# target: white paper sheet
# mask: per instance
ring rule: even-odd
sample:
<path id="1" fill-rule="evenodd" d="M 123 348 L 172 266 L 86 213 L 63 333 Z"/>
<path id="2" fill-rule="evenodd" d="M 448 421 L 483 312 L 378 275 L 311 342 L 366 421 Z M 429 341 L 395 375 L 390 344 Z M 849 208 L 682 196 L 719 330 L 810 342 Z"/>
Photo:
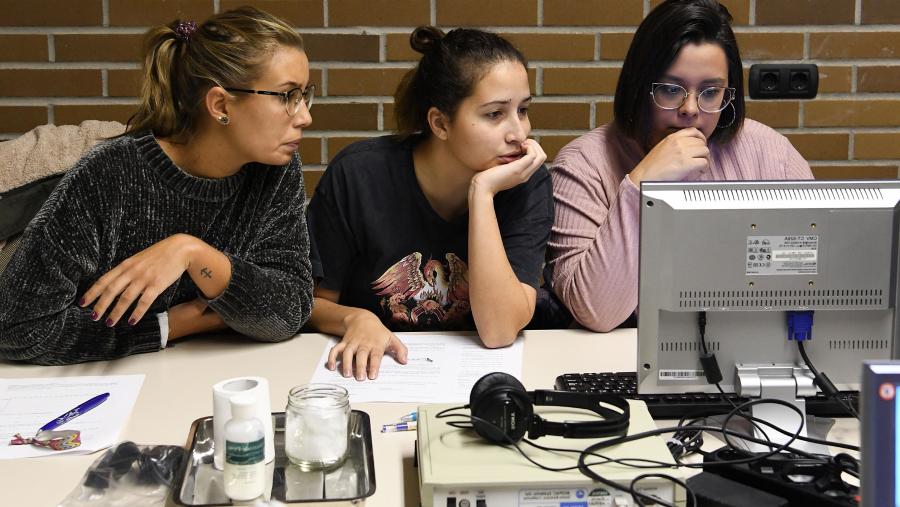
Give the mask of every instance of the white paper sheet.
<path id="1" fill-rule="evenodd" d="M 81 454 L 90 453 L 110 446 L 118 441 L 119 435 L 130 415 L 144 379 L 144 375 L 121 375 L 48 378 L 0 379 L 0 459 L 52 456 L 73 453 Z M 32 445 L 7 445 L 16 433 L 21 433 L 23 437 L 33 437 L 40 427 L 91 398 L 102 393 L 110 393 L 109 398 L 94 409 L 67 422 L 54 430 L 80 430 L 82 446 L 66 451 L 56 451 Z"/>
<path id="2" fill-rule="evenodd" d="M 368 402 L 402 402 L 457 403 L 467 402 L 472 385 L 483 375 L 491 372 L 502 371 L 521 379 L 523 348 L 522 340 L 518 340 L 511 346 L 499 349 L 489 349 L 483 346 L 477 336 L 459 336 L 408 334 L 397 333 L 408 349 L 408 364 L 401 365 L 386 355 L 382 362 L 377 379 L 360 381 L 340 375 L 340 362 L 337 371 L 329 371 L 325 366 L 330 349 L 338 343 L 335 339 L 326 347 L 318 367 L 314 373 L 311 382 L 336 384 L 348 388 L 351 403 Z"/>

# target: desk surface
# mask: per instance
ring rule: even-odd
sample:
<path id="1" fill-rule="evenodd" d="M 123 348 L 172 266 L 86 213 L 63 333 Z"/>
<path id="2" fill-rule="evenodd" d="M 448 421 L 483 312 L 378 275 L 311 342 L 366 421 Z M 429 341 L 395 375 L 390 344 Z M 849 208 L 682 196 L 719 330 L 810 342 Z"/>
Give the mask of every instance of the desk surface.
<path id="1" fill-rule="evenodd" d="M 113 361 L 88 363 L 61 367 L 48 367 L 0 363 L 0 377 L 6 378 L 144 374 L 145 380 L 132 414 L 120 437 L 141 444 L 169 444 L 184 445 L 192 422 L 212 414 L 211 386 L 222 379 L 240 376 L 263 376 L 269 380 L 273 411 L 283 411 L 290 387 L 308 382 L 327 342 L 325 335 L 302 334 L 286 342 L 270 344 L 252 342 L 240 337 L 203 337 L 182 342 L 161 352 L 133 356 Z M 628 329 L 599 334 L 576 330 L 524 331 L 523 382 L 528 389 L 551 388 L 556 376 L 565 372 L 588 371 L 633 371 L 636 363 L 635 330 Z M 0 490 L 4 505 L 55 505 L 73 489 L 98 454 L 84 456 L 64 456 L 0 461 Z M 383 433 L 375 431 L 373 437 L 377 490 L 366 502 L 367 507 L 419 506 L 418 481 L 413 462 L 415 432 Z M 374 429 L 414 409 L 415 403 L 359 403 L 353 407 L 368 412 Z M 855 421 L 845 420 L 839 422 L 829 437 L 846 442 L 859 441 Z"/>
<path id="2" fill-rule="evenodd" d="M 262 376 L 269 379 L 273 411 L 283 411 L 290 387 L 308 382 L 327 342 L 322 334 L 301 334 L 291 340 L 275 344 L 254 343 L 238 337 L 192 339 L 160 352 L 133 356 L 113 361 L 88 363 L 61 367 L 48 367 L 0 363 L 0 377 L 6 378 L 138 374 L 146 376 L 133 412 L 119 439 L 145 444 L 185 444 L 192 421 L 212 414 L 211 386 L 220 380 L 238 376 Z M 523 381 L 528 388 L 551 388 L 556 375 L 566 371 L 633 370 L 635 363 L 634 331 L 630 330 L 601 335 L 580 331 L 529 331 L 524 333 Z M 0 461 L 1 486 L 6 505 L 56 505 L 79 481 L 96 455 L 66 456 Z M 418 506 L 417 471 L 412 466 L 415 432 L 391 433 L 384 434 L 376 431 L 373 435 L 377 490 L 366 502 L 367 507 Z M 369 413 L 374 429 L 416 408 L 414 403 L 361 403 L 353 406 Z M 46 477 L 54 477 L 52 484 L 59 487 L 46 487 Z"/>

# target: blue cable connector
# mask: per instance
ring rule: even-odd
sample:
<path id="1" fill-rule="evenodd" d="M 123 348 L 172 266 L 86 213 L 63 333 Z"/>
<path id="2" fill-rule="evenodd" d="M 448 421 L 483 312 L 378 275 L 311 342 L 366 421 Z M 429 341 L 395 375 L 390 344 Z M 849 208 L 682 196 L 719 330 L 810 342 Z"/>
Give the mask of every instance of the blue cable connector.
<path id="1" fill-rule="evenodd" d="M 787 311 L 788 340 L 804 341 L 812 339 L 813 311 Z"/>

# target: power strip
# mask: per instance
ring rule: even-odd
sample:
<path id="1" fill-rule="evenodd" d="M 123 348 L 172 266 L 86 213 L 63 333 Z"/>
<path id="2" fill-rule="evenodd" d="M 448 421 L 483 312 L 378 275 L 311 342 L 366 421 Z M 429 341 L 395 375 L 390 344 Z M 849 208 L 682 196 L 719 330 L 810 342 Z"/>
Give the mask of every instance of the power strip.
<path id="1" fill-rule="evenodd" d="M 787 499 L 792 507 L 839 507 L 858 506 L 859 488 L 842 481 L 840 467 L 833 463 L 825 463 L 815 460 L 793 458 L 780 454 L 750 464 L 722 465 L 713 463 L 746 458 L 748 454 L 726 448 L 722 448 L 707 455 L 704 459 L 704 471 L 722 476 L 751 487 L 762 490 Z"/>
<path id="2" fill-rule="evenodd" d="M 789 502 L 785 499 L 718 475 L 707 472 L 702 472 L 691 477 L 686 481 L 688 486 L 695 496 L 699 506 L 708 507 L 789 507 Z"/>

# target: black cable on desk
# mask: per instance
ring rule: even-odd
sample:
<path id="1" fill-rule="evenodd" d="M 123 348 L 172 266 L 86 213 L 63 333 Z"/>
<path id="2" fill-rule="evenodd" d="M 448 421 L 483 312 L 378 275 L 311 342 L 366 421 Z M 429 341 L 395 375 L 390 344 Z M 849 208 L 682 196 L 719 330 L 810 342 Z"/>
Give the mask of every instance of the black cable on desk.
<path id="1" fill-rule="evenodd" d="M 702 351 L 699 358 L 706 378 L 708 383 L 715 385 L 720 394 L 721 399 L 731 405 L 734 410 L 737 410 L 737 406 L 727 395 L 721 385 L 722 375 L 715 354 L 709 352 L 706 342 L 706 332 L 707 316 L 705 310 L 698 312 L 698 328 Z M 753 426 L 766 440 L 771 441 L 767 433 L 761 427 L 757 425 L 755 418 L 747 417 L 748 420 Z"/>
<path id="2" fill-rule="evenodd" d="M 707 382 L 718 386 L 722 379 L 722 375 L 717 362 L 715 355 L 709 352 L 705 339 L 706 329 L 706 312 L 702 311 L 698 313 L 698 324 L 699 334 L 702 350 L 700 356 L 700 360 Z"/>
<path id="3" fill-rule="evenodd" d="M 526 454 L 519 444 L 502 432 L 508 443 L 526 460 L 539 468 L 550 471 L 564 471 L 577 469 L 592 480 L 629 493 L 638 505 L 646 505 L 644 501 L 671 507 L 675 505 L 636 490 L 636 483 L 645 478 L 656 477 L 663 478 L 684 488 L 692 502 L 688 505 L 697 506 L 693 491 L 681 480 L 664 474 L 646 474 L 636 478 L 626 487 L 604 478 L 590 468 L 613 462 L 634 468 L 684 467 L 689 468 L 698 468 L 713 466 L 729 466 L 756 462 L 785 451 L 801 457 L 829 463 L 833 460 L 790 447 L 795 440 L 812 441 L 857 450 L 858 447 L 799 436 L 803 426 L 799 426 L 795 432 L 789 432 L 776 427 L 767 421 L 761 420 L 757 421 L 791 437 L 785 444 L 777 444 L 727 429 L 727 423 L 735 416 L 756 419 L 744 413 L 745 409 L 755 404 L 772 403 L 783 405 L 795 411 L 802 417 L 802 412 L 792 405 L 781 400 L 761 399 L 741 404 L 731 411 L 721 426 L 697 425 L 682 425 L 683 419 L 677 427 L 661 428 L 631 435 L 609 439 L 590 446 L 582 450 L 546 447 L 527 440 L 526 444 L 549 452 L 578 453 L 578 464 L 574 466 L 552 467 L 540 463 Z M 675 463 L 668 463 L 642 458 L 623 458 L 613 459 L 596 452 L 604 448 L 657 435 L 682 431 L 688 429 L 695 431 L 715 431 L 725 435 L 726 445 L 732 449 L 744 453 L 742 449 L 735 448 L 728 436 L 738 437 L 744 440 L 768 446 L 772 451 L 740 459 L 719 461 L 711 463 L 685 463 L 675 456 Z M 460 417 L 464 420 L 446 422 L 450 426 L 463 429 L 472 429 L 471 422 L 476 421 L 493 426 L 492 422 L 467 414 L 451 414 L 453 410 L 467 408 L 467 406 L 444 409 L 436 414 L 436 418 Z M 601 461 L 587 461 L 589 457 L 600 458 Z M 852 471 L 843 466 L 844 471 L 853 475 Z"/>
<path id="4" fill-rule="evenodd" d="M 814 383 L 827 397 L 836 401 L 854 417 L 859 420 L 859 415 L 852 406 L 852 402 L 842 399 L 839 391 L 824 372 L 819 372 L 808 357 L 805 349 L 804 342 L 812 339 L 812 330 L 814 315 L 814 311 L 786 311 L 788 330 L 788 339 L 797 341 L 798 349 L 801 356 L 806 365 L 814 376 Z"/>
<path id="5" fill-rule="evenodd" d="M 803 341 L 798 341 L 797 343 L 800 354 L 806 365 L 810 370 L 815 378 L 814 382 L 823 392 L 826 396 L 835 400 L 843 407 L 854 417 L 858 420 L 861 418 L 858 413 L 853 407 L 851 401 L 842 399 L 839 391 L 830 380 L 825 373 L 820 373 L 815 367 L 809 358 L 805 349 Z"/>

